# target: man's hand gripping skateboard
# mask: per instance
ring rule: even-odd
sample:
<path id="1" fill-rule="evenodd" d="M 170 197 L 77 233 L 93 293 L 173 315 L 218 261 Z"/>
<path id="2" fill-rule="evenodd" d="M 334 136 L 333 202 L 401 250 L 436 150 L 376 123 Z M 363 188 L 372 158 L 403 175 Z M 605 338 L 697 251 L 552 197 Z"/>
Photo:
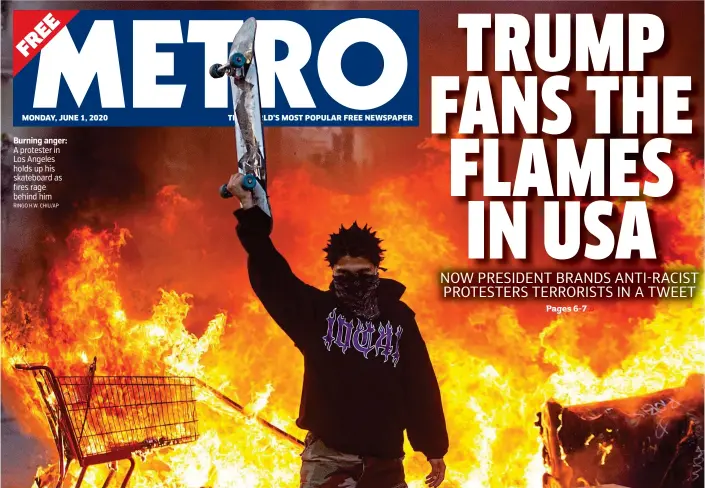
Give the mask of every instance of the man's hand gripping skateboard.
<path id="1" fill-rule="evenodd" d="M 235 173 L 230 178 L 226 186 L 227 190 L 240 201 L 242 208 L 247 209 L 257 205 L 266 213 L 271 216 L 268 205 L 267 196 L 261 185 L 257 182 L 253 188 L 245 182 L 248 176 L 241 173 Z"/>

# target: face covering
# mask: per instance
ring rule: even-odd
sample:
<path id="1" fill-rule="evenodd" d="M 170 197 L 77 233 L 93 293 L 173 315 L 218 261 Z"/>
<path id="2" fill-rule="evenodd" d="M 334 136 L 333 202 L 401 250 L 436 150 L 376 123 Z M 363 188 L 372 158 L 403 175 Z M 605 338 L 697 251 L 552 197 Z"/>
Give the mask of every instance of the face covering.
<path id="1" fill-rule="evenodd" d="M 369 320 L 373 320 L 379 316 L 379 312 L 377 296 L 377 291 L 380 282 L 378 275 L 359 274 L 347 272 L 333 277 L 332 289 L 344 305 L 357 315 Z"/>

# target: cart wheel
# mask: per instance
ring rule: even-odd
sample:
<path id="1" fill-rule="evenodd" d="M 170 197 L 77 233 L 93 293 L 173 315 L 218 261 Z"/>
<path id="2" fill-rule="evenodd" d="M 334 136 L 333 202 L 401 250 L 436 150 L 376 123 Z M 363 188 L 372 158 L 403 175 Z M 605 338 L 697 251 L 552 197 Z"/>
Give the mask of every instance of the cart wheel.
<path id="1" fill-rule="evenodd" d="M 212 65 L 209 69 L 209 73 L 211 77 L 215 78 L 219 78 L 223 77 L 225 73 L 222 69 L 222 65 L 218 63 Z"/>
<path id="2" fill-rule="evenodd" d="M 246 63 L 246 59 L 244 55 L 241 53 L 234 53 L 230 58 L 230 64 L 232 67 L 239 68 L 243 67 Z"/>

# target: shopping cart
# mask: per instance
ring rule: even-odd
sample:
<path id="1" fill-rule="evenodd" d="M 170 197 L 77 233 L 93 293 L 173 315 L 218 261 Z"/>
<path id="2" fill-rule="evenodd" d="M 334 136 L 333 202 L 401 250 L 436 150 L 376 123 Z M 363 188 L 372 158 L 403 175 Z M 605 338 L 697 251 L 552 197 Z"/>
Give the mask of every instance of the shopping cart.
<path id="1" fill-rule="evenodd" d="M 126 488 L 135 467 L 133 453 L 195 441 L 198 437 L 196 403 L 194 395 L 194 377 L 156 376 L 95 376 L 96 364 L 95 358 L 87 376 L 56 376 L 48 366 L 31 364 L 14 366 L 17 370 L 31 371 L 34 375 L 59 455 L 59 477 L 56 488 L 62 486 L 71 461 L 77 460 L 82 469 L 74 488 L 80 488 L 88 466 L 108 463 L 110 470 L 102 488 L 108 486 L 116 471 L 119 460 L 129 460 L 130 466 L 120 487 Z"/>

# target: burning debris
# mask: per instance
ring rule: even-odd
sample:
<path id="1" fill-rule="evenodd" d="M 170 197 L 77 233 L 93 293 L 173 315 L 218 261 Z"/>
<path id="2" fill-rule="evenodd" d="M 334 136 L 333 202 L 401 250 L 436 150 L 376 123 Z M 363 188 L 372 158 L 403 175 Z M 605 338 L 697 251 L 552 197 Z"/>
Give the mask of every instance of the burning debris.
<path id="1" fill-rule="evenodd" d="M 703 376 L 691 376 L 683 388 L 665 390 L 643 396 L 590 404 L 565 407 L 550 400 L 539 415 L 538 421 L 544 445 L 543 456 L 549 471 L 544 477 L 543 488 L 571 488 L 589 486 L 603 486 L 608 483 L 635 488 L 692 488 L 703 485 Z"/>
<path id="2" fill-rule="evenodd" d="M 278 427 L 255 413 L 248 411 L 247 407 L 240 404 L 226 395 L 200 380 L 196 379 L 197 384 L 202 388 L 210 393 L 220 400 L 226 405 L 236 411 L 248 417 L 256 419 L 260 424 L 273 433 L 293 443 L 298 446 L 304 447 L 305 443 L 293 435 Z"/>
<path id="3" fill-rule="evenodd" d="M 294 425 L 303 361 L 248 289 L 244 258 L 236 256 L 223 229 L 232 224 L 229 213 L 219 220 L 222 210 L 174 191 L 174 198 L 151 204 L 140 202 L 140 218 L 115 219 L 130 229 L 95 224 L 92 231 L 78 223 L 64 222 L 73 232 L 64 247 L 61 235 L 52 243 L 62 251 L 52 255 L 42 296 L 28 298 L 21 289 L 9 288 L 3 298 L 3 401 L 25 433 L 52 447 L 43 412 L 35 407 L 36 386 L 7 364 L 28 362 L 49 364 L 63 375 L 85 376 L 89 357 L 101 355 L 101 371 L 110 376 L 161 375 L 201 378 L 243 409 L 200 387 L 194 390 L 198 406 L 198 440 L 151 451 L 134 471 L 129 488 L 181 487 L 254 488 L 297 487 L 300 447 L 262 424 L 259 417 L 300 439 L 304 434 Z M 394 179 L 371 182 L 368 194 L 345 195 L 345 205 L 327 205 L 341 195 L 312 179 L 309 171 L 284 169 L 278 178 L 288 191 L 277 191 L 279 209 L 295 208 L 303 200 L 326 210 L 312 220 L 310 213 L 288 212 L 279 216 L 277 232 L 294 232 L 302 238 L 285 241 L 282 250 L 296 262 L 321 264 L 298 269 L 304 278 L 320 287 L 330 278 L 318 245 L 336 224 L 348 221 L 348 208 L 355 208 L 365 220 L 376 223 L 391 249 L 390 264 L 409 285 L 409 302 L 414 304 L 438 373 L 453 447 L 448 456 L 447 487 L 537 488 L 545 471 L 534 422 L 536 409 L 552 396 L 561 405 L 582 405 L 682 386 L 689 374 L 705 371 L 702 352 L 702 295 L 695 302 L 599 303 L 591 314 L 550 318 L 528 305 L 467 304 L 443 301 L 428 294 L 436 285 L 433 270 L 455 263 L 460 254 L 452 243 L 464 238 L 453 214 L 418 205 L 417 196 L 436 181 L 437 163 Z M 671 237 L 664 245 L 668 261 L 700 266 L 702 259 L 702 164 L 685 157 L 673 160 L 681 189 L 667 207 L 654 207 L 658 223 Z M 581 420 L 566 413 L 558 431 L 577 432 L 563 447 L 587 445 L 594 471 L 581 471 L 576 477 L 602 473 L 620 458 L 620 436 L 608 436 L 607 428 L 580 430 Z M 209 290 L 217 307 L 202 309 L 190 297 L 219 276 L 221 295 Z M 410 480 L 420 480 L 427 475 L 425 460 L 411 453 L 404 463 Z M 82 488 L 100 488 L 110 471 L 103 465 L 88 469 Z M 56 467 L 41 466 L 37 474 L 43 486 L 56 486 Z M 189 329 L 194 310 L 206 319 Z M 75 463 L 67 477 L 74 481 L 80 471 Z M 130 261 L 138 249 L 140 266 Z M 214 275 L 202 275 L 203 268 L 217 270 Z M 583 465 L 568 458 L 571 468 Z M 676 431 L 676 421 L 666 429 Z"/>

